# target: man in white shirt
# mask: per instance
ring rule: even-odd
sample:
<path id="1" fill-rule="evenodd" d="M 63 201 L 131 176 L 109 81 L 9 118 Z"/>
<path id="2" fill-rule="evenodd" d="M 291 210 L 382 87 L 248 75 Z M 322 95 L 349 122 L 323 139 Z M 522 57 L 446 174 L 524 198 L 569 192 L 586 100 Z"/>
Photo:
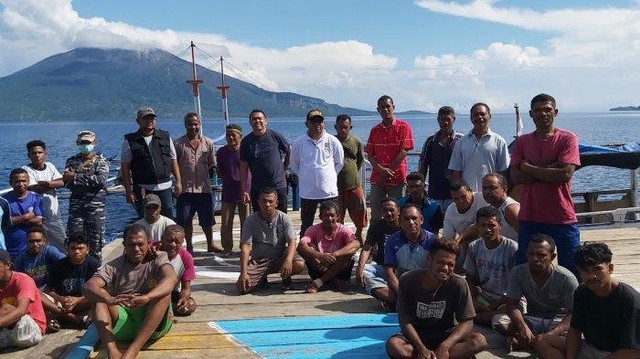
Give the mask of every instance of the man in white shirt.
<path id="1" fill-rule="evenodd" d="M 66 247 L 64 243 L 66 238 L 66 234 L 61 220 L 58 201 L 56 193 L 56 189 L 64 186 L 62 176 L 52 163 L 46 161 L 47 157 L 46 144 L 40 140 L 32 140 L 26 146 L 30 163 L 21 167 L 27 171 L 29 178 L 29 190 L 42 195 L 43 226 L 47 232 L 48 242 L 62 252 L 66 253 Z"/>
<path id="2" fill-rule="evenodd" d="M 160 242 L 165 229 L 170 225 L 175 225 L 176 223 L 171 219 L 162 215 L 161 213 L 162 207 L 161 199 L 156 194 L 149 194 L 145 196 L 143 204 L 144 217 L 135 223 L 144 226 L 148 231 L 150 235 L 150 239 L 152 243 Z"/>
<path id="3" fill-rule="evenodd" d="M 300 238 L 304 235 L 306 229 L 312 225 L 316 209 L 319 204 L 327 200 L 332 200 L 337 203 L 338 192 L 337 181 L 337 176 L 344 164 L 344 152 L 341 142 L 334 136 L 326 133 L 323 113 L 319 110 L 311 110 L 306 117 L 307 132 L 294 143 L 291 153 L 291 168 L 299 177 L 299 191 L 301 199 L 301 225 Z"/>

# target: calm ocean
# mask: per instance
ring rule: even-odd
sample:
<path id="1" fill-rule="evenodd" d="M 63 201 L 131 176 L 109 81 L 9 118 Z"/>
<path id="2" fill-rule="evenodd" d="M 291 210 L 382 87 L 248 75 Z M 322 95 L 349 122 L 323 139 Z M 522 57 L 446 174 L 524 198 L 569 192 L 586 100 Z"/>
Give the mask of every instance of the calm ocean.
<path id="1" fill-rule="evenodd" d="M 119 158 L 120 146 L 125 133 L 134 131 L 136 127 L 135 120 L 117 120 L 115 121 L 36 123 L 0 123 L 0 151 L 2 158 L 0 165 L 0 177 L 4 184 L 0 184 L 0 189 L 8 187 L 8 175 L 11 169 L 24 165 L 28 162 L 25 145 L 29 140 L 40 139 L 48 144 L 48 158 L 61 172 L 66 158 L 75 153 L 75 136 L 79 130 L 93 130 L 98 136 L 98 150 L 108 157 Z M 640 140 L 640 112 L 611 112 L 607 113 L 576 113 L 560 114 L 556 121 L 557 126 L 572 131 L 579 136 L 581 143 L 592 144 L 626 143 Z M 598 167 L 588 167 L 579 171 L 574 175 L 573 186 L 574 191 L 627 188 L 629 184 L 629 171 Z M 121 234 L 123 227 L 134 219 L 136 213 L 131 206 L 127 204 L 122 195 L 113 195 L 108 197 L 107 210 L 107 241 Z M 420 150 L 426 137 L 437 130 L 435 115 L 403 117 L 412 125 L 416 151 Z M 304 118 L 274 118 L 269 120 L 268 126 L 284 134 L 287 139 L 292 142 L 305 131 Z M 494 114 L 491 124 L 491 129 L 511 141 L 515 132 L 514 114 Z M 369 117 L 355 117 L 353 121 L 353 133 L 366 143 L 370 128 L 381 120 L 376 116 Z M 169 131 L 174 139 L 184 134 L 183 120 L 159 119 L 158 127 Z M 208 137 L 217 138 L 225 133 L 221 120 L 204 119 L 204 132 Z M 468 113 L 458 114 L 455 130 L 465 133 L 471 128 Z M 522 117 L 525 133 L 532 131 L 533 125 L 526 111 Z M 240 124 L 247 134 L 250 128 L 246 118 L 234 118 L 231 122 Z M 417 168 L 417 157 L 412 155 L 409 159 L 409 170 Z M 66 222 L 67 202 L 62 200 L 62 212 Z M 328 121 L 327 131 L 334 134 L 333 121 Z"/>

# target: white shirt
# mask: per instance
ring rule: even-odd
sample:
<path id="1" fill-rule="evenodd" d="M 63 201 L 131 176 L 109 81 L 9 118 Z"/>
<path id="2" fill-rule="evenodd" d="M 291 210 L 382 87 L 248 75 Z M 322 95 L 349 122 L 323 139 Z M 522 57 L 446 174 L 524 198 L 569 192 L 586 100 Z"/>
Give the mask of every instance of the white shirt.
<path id="1" fill-rule="evenodd" d="M 291 169 L 298 175 L 299 181 L 299 193 L 301 198 L 308 199 L 324 199 L 338 196 L 337 176 L 344 164 L 344 151 L 341 142 L 334 136 L 323 131 L 321 137 L 317 140 L 312 139 L 306 134 L 299 138 L 293 145 L 291 153 Z"/>
<path id="2" fill-rule="evenodd" d="M 148 223 L 144 217 L 135 223 L 145 226 L 150 233 L 152 243 L 153 242 L 159 242 L 164 231 L 167 226 L 171 225 L 176 224 L 173 220 L 167 217 L 160 215 L 159 219 L 155 223 L 151 224 Z"/>
<path id="3" fill-rule="evenodd" d="M 42 170 L 37 170 L 29 165 L 21 166 L 27 171 L 29 178 L 29 186 L 36 185 L 38 181 L 49 181 L 63 178 L 62 176 L 53 164 L 49 162 L 45 162 L 45 168 Z M 51 189 L 42 195 L 42 203 L 43 217 L 51 221 L 59 219 L 60 215 L 59 210 L 59 206 L 55 189 Z"/>
<path id="4" fill-rule="evenodd" d="M 444 216 L 443 237 L 447 240 L 455 240 L 456 234 L 461 235 L 472 225 L 476 223 L 476 218 L 475 218 L 477 210 L 488 205 L 484 199 L 481 192 L 473 192 L 473 202 L 470 208 L 465 213 L 459 213 L 458 209 L 455 203 L 452 203 L 447 209 Z"/>

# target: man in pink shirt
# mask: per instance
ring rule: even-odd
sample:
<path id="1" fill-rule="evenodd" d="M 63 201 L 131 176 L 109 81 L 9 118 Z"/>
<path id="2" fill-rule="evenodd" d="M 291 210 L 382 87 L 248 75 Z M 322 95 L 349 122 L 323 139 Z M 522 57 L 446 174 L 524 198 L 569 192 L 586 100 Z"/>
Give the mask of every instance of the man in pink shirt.
<path id="1" fill-rule="evenodd" d="M 166 252 L 169 260 L 177 275 L 178 281 L 171 294 L 171 302 L 176 316 L 187 316 L 192 314 L 195 310 L 197 306 L 195 301 L 191 296 L 191 282 L 196 279 L 196 274 L 193 256 L 183 247 L 185 236 L 185 230 L 180 225 L 174 224 L 166 227 L 160 241 L 159 249 Z"/>
<path id="2" fill-rule="evenodd" d="M 337 290 L 342 291 L 346 290 L 354 263 L 353 256 L 360 246 L 352 230 L 338 222 L 340 213 L 338 205 L 333 200 L 323 202 L 320 206 L 320 215 L 321 223 L 313 225 L 306 230 L 298 246 L 298 251 L 305 261 L 312 281 L 306 288 L 306 293 L 316 293 L 325 284 L 332 283 Z"/>
<path id="3" fill-rule="evenodd" d="M 30 347 L 41 341 L 46 329 L 46 318 L 41 302 L 40 293 L 32 278 L 26 274 L 13 271 L 13 265 L 9 253 L 5 250 L 0 250 L 0 348 L 12 347 Z"/>
<path id="4" fill-rule="evenodd" d="M 536 127 L 534 132 L 520 136 L 515 140 L 510 165 L 510 173 L 514 184 L 523 184 L 520 200 L 519 225 L 519 248 L 516 254 L 516 264 L 526 263 L 526 250 L 532 234 L 547 234 L 555 240 L 558 253 L 558 264 L 579 275 L 573 257 L 580 243 L 580 236 L 577 224 L 577 220 L 571 195 L 571 178 L 580 161 L 577 135 L 554 127 L 554 120 L 558 113 L 555 99 L 547 94 L 540 94 L 531 99 L 531 109 L 529 113 Z"/>
<path id="5" fill-rule="evenodd" d="M 371 211 L 371 224 L 381 220 L 381 210 L 380 203 L 385 197 L 402 198 L 407 171 L 406 154 L 414 148 L 412 129 L 408 123 L 394 117 L 395 106 L 391 97 L 384 95 L 378 99 L 377 109 L 383 120 L 371 129 L 365 150 L 373 168 L 370 179 L 371 185 L 370 195 Z"/>

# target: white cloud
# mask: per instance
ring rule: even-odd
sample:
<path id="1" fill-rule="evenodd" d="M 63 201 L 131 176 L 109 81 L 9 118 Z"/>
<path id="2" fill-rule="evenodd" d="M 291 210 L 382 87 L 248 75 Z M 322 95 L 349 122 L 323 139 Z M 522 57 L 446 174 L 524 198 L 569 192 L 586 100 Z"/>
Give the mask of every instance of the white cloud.
<path id="1" fill-rule="evenodd" d="M 502 6 L 500 1 L 483 0 L 462 2 L 430 0 L 415 1 L 416 5 L 426 11 L 507 25 L 550 35 L 548 41 L 538 48 L 515 42 L 496 42 L 468 53 L 435 55 L 426 49 L 408 68 L 398 68 L 399 58 L 379 53 L 369 44 L 354 40 L 315 43 L 281 49 L 274 49 L 242 43 L 218 34 L 149 29 L 120 22 L 109 21 L 101 17 L 83 18 L 73 9 L 71 0 L 1 0 L 0 20 L 0 77 L 30 65 L 48 56 L 78 47 L 98 47 L 135 49 L 158 48 L 177 54 L 186 49 L 191 40 L 213 57 L 224 55 L 228 63 L 227 73 L 270 90 L 295 92 L 324 99 L 332 103 L 373 110 L 380 94 L 390 94 L 395 98 L 399 109 L 437 110 L 440 105 L 447 104 L 466 111 L 473 102 L 482 101 L 489 102 L 494 110 L 510 110 L 514 101 L 526 103 L 533 94 L 543 91 L 553 94 L 570 110 L 602 110 L 617 104 L 637 104 L 637 83 L 640 78 L 640 13 L 637 8 L 563 9 L 541 11 Z"/>

